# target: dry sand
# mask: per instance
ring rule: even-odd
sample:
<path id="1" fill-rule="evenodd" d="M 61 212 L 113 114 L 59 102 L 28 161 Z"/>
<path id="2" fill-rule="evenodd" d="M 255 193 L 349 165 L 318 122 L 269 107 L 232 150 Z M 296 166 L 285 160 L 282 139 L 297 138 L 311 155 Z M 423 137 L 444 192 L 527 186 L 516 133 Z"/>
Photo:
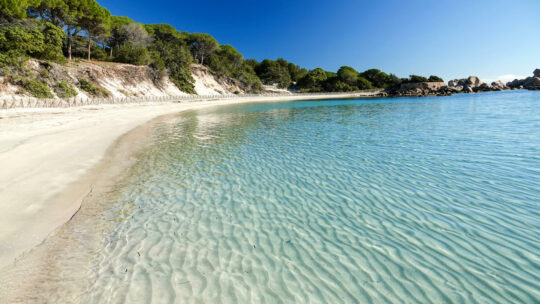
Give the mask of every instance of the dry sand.
<path id="1" fill-rule="evenodd" d="M 71 218 L 80 207 L 83 199 L 92 189 L 92 185 L 99 178 L 99 168 L 116 141 L 125 133 L 159 116 L 219 105 L 253 102 L 272 102 L 308 99 L 306 100 L 359 97 L 355 94 L 345 95 L 260 97 L 212 100 L 188 103 L 164 103 L 120 105 L 105 105 L 63 109 L 26 109 L 0 110 L 0 268 L 12 263 L 17 257 L 40 243 L 52 232 Z M 126 152 L 126 163 L 118 165 L 119 169 L 130 164 L 129 153 Z"/>

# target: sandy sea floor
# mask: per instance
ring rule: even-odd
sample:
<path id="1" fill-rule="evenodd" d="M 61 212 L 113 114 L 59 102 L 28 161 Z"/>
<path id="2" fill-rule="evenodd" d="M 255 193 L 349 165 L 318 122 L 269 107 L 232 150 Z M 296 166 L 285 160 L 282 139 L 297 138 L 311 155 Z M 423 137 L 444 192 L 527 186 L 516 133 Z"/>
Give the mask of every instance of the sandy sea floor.
<path id="1" fill-rule="evenodd" d="M 310 100 L 338 98 L 359 97 L 353 94 L 349 95 L 340 95 L 260 97 L 202 101 L 187 103 L 166 103 L 90 106 L 65 109 L 22 109 L 0 110 L 0 186 L 0 269 L 5 273 L 17 263 L 17 259 L 29 253 L 48 236 L 72 218 L 81 207 L 81 203 L 99 191 L 103 191 L 121 177 L 121 174 L 135 162 L 135 155 L 148 141 L 146 136 L 152 127 L 152 122 L 159 121 L 159 117 L 188 110 L 196 110 L 214 106 L 256 102 L 275 102 L 306 99 Z M 10 282 L 3 282 L 0 275 L 0 293 L 15 293 L 13 287 L 20 285 L 10 276 Z M 24 273 L 31 272 L 33 266 L 25 269 Z"/>

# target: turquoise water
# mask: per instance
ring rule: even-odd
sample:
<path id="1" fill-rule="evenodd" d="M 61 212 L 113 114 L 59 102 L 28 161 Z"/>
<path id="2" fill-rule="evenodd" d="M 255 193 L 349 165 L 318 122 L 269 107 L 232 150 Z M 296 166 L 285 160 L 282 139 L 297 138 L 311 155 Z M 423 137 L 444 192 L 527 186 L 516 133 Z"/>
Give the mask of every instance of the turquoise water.
<path id="1" fill-rule="evenodd" d="M 473 94 L 444 97 L 296 102 L 231 106 L 183 113 L 170 122 L 161 124 L 155 131 L 155 144 L 139 159 L 126 183 L 110 202 L 115 215 L 90 270 L 91 281 L 81 298 L 81 302 L 104 303 L 497 303 L 540 303 L 540 92 L 514 92 Z"/>

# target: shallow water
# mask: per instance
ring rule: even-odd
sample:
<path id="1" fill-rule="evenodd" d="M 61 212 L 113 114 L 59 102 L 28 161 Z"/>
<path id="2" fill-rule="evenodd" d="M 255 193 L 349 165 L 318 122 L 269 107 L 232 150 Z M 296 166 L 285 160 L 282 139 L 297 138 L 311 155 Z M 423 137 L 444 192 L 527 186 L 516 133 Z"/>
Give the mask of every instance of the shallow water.
<path id="1" fill-rule="evenodd" d="M 155 142 L 137 162 L 125 184 L 107 199 L 111 208 L 101 220 L 108 225 L 88 269 L 89 284 L 77 300 L 86 303 L 536 303 L 540 301 L 540 92 L 520 91 L 443 97 L 297 102 L 231 106 L 184 113 L 155 129 Z M 71 251 L 65 258 L 77 259 L 77 250 Z"/>

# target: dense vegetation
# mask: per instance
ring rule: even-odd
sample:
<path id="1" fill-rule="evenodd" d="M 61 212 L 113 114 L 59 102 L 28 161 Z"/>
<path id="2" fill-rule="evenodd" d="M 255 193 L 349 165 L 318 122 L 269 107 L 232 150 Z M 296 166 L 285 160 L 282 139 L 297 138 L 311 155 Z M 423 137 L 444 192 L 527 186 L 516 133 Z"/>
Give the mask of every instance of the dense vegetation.
<path id="1" fill-rule="evenodd" d="M 293 89 L 305 92 L 335 92 L 352 91 L 375 88 L 392 88 L 402 83 L 430 81 L 443 81 L 437 76 L 424 77 L 412 75 L 405 80 L 373 68 L 360 73 L 350 66 L 343 66 L 335 73 L 318 68 L 309 71 L 282 58 L 275 60 L 266 59 L 260 62 L 253 59 L 245 59 L 233 46 L 220 44 L 209 34 L 180 32 L 168 24 L 140 24 L 127 17 L 113 16 L 106 8 L 102 7 L 94 0 L 0 0 L 0 73 L 5 75 L 22 68 L 25 61 L 28 57 L 63 63 L 75 57 L 91 60 L 111 61 L 139 65 L 148 65 L 153 68 L 157 81 L 166 74 L 177 87 L 186 92 L 195 93 L 190 68 L 191 63 L 198 63 L 207 66 L 219 76 L 233 79 L 244 89 L 249 92 L 261 92 L 263 85 L 273 85 L 283 89 Z M 52 96 L 45 84 L 34 79 L 18 80 L 36 96 L 45 97 Z M 53 87 L 54 92 L 63 97 L 73 96 L 77 92 L 63 82 Z M 107 95 L 82 79 L 79 88 L 98 96 Z"/>

